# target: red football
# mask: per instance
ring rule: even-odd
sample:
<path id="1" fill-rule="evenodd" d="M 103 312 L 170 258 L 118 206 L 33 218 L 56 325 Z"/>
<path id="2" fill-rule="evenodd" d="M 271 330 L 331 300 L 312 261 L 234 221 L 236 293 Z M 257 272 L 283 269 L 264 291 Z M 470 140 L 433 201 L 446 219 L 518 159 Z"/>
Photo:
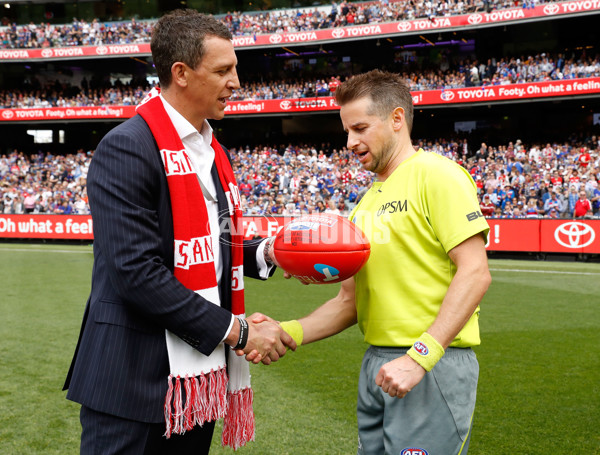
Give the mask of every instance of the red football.
<path id="1" fill-rule="evenodd" d="M 370 254 L 370 243 L 359 228 L 349 220 L 339 215 L 323 213 L 325 214 L 306 215 L 288 222 L 278 233 L 273 246 L 276 260 L 284 270 L 303 282 L 313 284 L 326 284 L 340 282 L 356 274 L 367 261 Z"/>

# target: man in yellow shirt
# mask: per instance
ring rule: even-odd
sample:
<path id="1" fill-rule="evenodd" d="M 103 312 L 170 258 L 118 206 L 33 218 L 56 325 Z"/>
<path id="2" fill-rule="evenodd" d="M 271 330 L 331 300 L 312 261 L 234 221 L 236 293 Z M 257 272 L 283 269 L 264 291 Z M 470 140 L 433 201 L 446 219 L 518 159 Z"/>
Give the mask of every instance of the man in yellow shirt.
<path id="1" fill-rule="evenodd" d="M 360 227 L 371 242 L 371 255 L 366 265 L 354 277 L 343 282 L 338 295 L 301 320 L 283 322 L 282 327 L 300 343 L 306 344 L 336 334 L 357 322 L 369 347 L 365 355 L 360 373 L 357 412 L 359 437 L 358 455 L 407 454 L 449 455 L 467 453 L 478 378 L 478 363 L 471 347 L 480 344 L 478 321 L 479 303 L 491 283 L 484 240 L 489 228 L 480 210 L 475 184 L 464 168 L 441 156 L 414 149 L 410 139 L 413 116 L 412 96 L 399 75 L 375 70 L 352 78 L 337 89 L 336 96 L 344 129 L 348 133 L 347 145 L 358 157 L 364 168 L 375 173 L 378 178 L 349 216 Z"/>

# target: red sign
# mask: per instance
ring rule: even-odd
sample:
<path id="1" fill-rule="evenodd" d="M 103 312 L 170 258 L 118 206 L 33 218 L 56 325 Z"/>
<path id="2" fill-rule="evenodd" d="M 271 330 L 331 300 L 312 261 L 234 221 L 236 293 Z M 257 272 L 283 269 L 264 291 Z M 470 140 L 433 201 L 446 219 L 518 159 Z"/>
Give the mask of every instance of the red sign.
<path id="1" fill-rule="evenodd" d="M 470 103 L 487 103 L 497 101 L 549 97 L 580 96 L 600 93 L 600 77 L 590 78 L 505 85 L 442 90 L 412 91 L 414 105 L 419 106 Z M 118 106 L 34 108 L 0 109 L 0 121 L 6 122 L 40 120 L 111 119 L 126 119 L 135 115 L 135 106 Z M 277 100 L 249 100 L 228 102 L 225 111 L 225 115 L 248 115 L 270 113 L 290 113 L 324 111 L 338 111 L 339 107 L 333 97 L 316 97 L 312 98 L 281 99 Z"/>
<path id="2" fill-rule="evenodd" d="M 556 220 L 544 219 L 526 219 L 522 220 L 506 219 L 487 219 L 490 229 L 486 249 L 490 251 L 539 252 L 576 253 L 600 254 L 600 220 L 582 220 L 560 219 Z"/>
<path id="3" fill-rule="evenodd" d="M 600 77 L 573 79 L 516 84 L 496 85 L 452 89 L 444 90 L 434 90 L 413 92 L 413 102 L 416 106 L 421 105 L 430 105 L 470 103 L 537 98 L 585 95 L 600 93 Z"/>
<path id="4" fill-rule="evenodd" d="M 91 216 L 87 215 L 18 215 L 0 215 L 0 238 L 46 239 L 93 239 L 93 229 Z"/>
<path id="5" fill-rule="evenodd" d="M 229 101 L 225 110 L 225 115 L 246 114 L 271 113 L 289 113 L 340 110 L 333 97 L 315 97 L 313 98 L 303 98 L 289 99 L 246 101 Z"/>
<path id="6" fill-rule="evenodd" d="M 545 252 L 576 253 L 597 253 L 600 249 L 600 221 L 576 220 L 549 220 L 541 225 L 541 242 L 540 249 Z"/>
<path id="7" fill-rule="evenodd" d="M 487 219 L 490 229 L 486 249 L 490 251 L 582 253 L 600 254 L 600 220 L 583 220 L 517 219 Z M 89 240 L 93 239 L 92 219 L 90 215 L 0 215 L 0 238 L 45 239 L 82 239 Z M 293 217 L 256 217 L 242 217 L 242 226 L 244 238 L 265 237 L 276 235 Z"/>
<path id="8" fill-rule="evenodd" d="M 0 49 L 0 60 L 26 60 L 63 59 L 122 56 L 141 55 L 151 55 L 150 46 L 149 42 L 141 44 L 136 44 L 89 46 L 74 46 L 59 48 L 29 49 Z"/>
<path id="9" fill-rule="evenodd" d="M 34 108 L 0 109 L 0 121 L 19 121 L 42 120 L 64 120 L 87 119 L 126 119 L 135 116 L 135 106 L 116 106 L 72 107 Z"/>
<path id="10" fill-rule="evenodd" d="M 523 251 L 540 252 L 540 220 L 536 219 L 513 220 L 495 219 L 487 219 L 490 229 L 488 236 L 488 242 L 485 247 L 489 251 Z"/>

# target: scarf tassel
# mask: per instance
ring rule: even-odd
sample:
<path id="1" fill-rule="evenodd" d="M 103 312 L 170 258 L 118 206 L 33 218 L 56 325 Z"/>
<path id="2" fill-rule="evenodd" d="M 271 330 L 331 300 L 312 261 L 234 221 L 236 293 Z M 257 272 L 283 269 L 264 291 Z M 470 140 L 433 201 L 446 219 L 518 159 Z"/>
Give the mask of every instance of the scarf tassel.
<path id="1" fill-rule="evenodd" d="M 191 429 L 196 425 L 202 426 L 206 421 L 215 421 L 226 416 L 227 412 L 227 388 L 228 378 L 225 368 L 195 377 L 186 376 L 183 378 L 179 376 L 170 375 L 168 379 L 168 388 L 166 396 L 164 410 L 166 429 L 164 436 L 168 439 L 173 434 L 183 434 Z"/>
<path id="2" fill-rule="evenodd" d="M 235 450 L 243 446 L 250 441 L 254 441 L 255 437 L 255 423 L 253 409 L 253 393 L 252 388 L 248 387 L 244 389 L 228 392 L 228 411 L 225 417 L 222 434 L 222 445 L 231 447 Z"/>
<path id="3" fill-rule="evenodd" d="M 170 375 L 168 379 L 168 388 L 165 400 L 164 413 L 166 426 L 166 430 L 164 435 L 167 439 L 170 438 L 172 431 L 172 411 L 171 402 L 173 394 L 173 385 L 172 381 L 173 375 Z"/>
<path id="4" fill-rule="evenodd" d="M 195 398 L 193 402 L 193 412 L 195 424 L 202 426 L 209 418 L 207 413 L 208 403 L 208 382 L 205 374 L 198 377 L 194 377 L 195 381 L 193 391 L 195 388 Z"/>

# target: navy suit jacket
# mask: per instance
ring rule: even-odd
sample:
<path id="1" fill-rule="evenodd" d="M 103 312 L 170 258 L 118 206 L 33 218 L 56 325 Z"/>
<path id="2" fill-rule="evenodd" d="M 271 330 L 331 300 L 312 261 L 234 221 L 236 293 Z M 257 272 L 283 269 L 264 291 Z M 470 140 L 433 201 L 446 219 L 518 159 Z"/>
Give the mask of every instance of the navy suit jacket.
<path id="1" fill-rule="evenodd" d="M 87 188 L 94 227 L 94 258 L 91 289 L 76 350 L 64 387 L 68 389 L 67 398 L 98 411 L 142 422 L 160 422 L 164 420 L 163 411 L 169 368 L 165 337 L 165 328 L 174 333 L 202 353 L 208 356 L 222 340 L 231 322 L 231 248 L 221 248 L 223 272 L 220 284 L 221 307 L 216 306 L 185 287 L 174 277 L 174 238 L 170 197 L 165 173 L 157 145 L 149 128 L 141 116 L 137 115 L 108 132 L 98 146 L 91 163 L 87 179 Z M 259 241 L 244 242 L 244 275 L 258 278 L 256 251 Z M 212 174 L 217 190 L 219 213 L 228 216 L 226 197 L 213 165 Z M 228 232 L 221 232 L 222 245 L 228 245 Z"/>

